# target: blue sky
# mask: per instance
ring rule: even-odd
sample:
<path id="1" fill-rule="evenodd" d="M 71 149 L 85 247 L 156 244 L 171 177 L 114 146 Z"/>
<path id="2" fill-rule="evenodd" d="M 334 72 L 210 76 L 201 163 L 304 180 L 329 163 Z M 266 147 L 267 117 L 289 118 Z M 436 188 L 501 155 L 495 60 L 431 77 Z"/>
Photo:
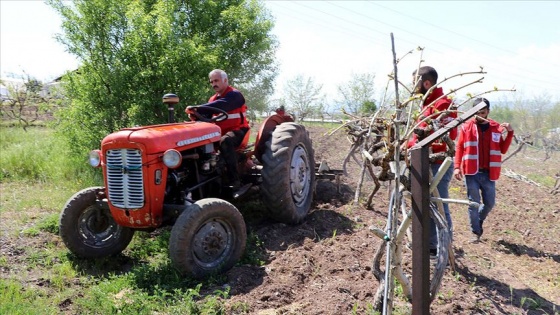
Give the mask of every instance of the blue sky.
<path id="1" fill-rule="evenodd" d="M 547 94 L 556 100 L 560 100 L 560 91 L 557 87 L 560 81 L 560 23 L 557 15 L 560 10 L 560 1 L 266 1 L 265 5 L 276 19 L 276 26 L 273 32 L 278 38 L 280 46 L 277 56 L 281 65 L 277 83 L 277 93 L 281 93 L 285 82 L 299 74 L 313 78 L 316 83 L 323 85 L 323 92 L 331 99 L 335 99 L 337 86 L 350 79 L 353 74 L 367 72 L 376 74 L 375 86 L 379 95 L 387 82 L 387 76 L 393 68 L 390 36 L 393 32 L 398 58 L 419 46 L 425 48 L 422 57 L 424 64 L 435 66 L 442 79 L 461 72 L 476 71 L 482 65 L 487 73 L 484 77 L 484 83 L 470 86 L 457 94 L 481 92 L 496 87 L 505 89 L 516 88 L 517 94 L 529 97 Z M 0 0 L 1 25 L 0 30 L 0 69 L 3 78 L 9 73 L 19 74 L 23 71 L 41 80 L 48 80 L 77 67 L 78 62 L 53 39 L 54 34 L 60 32 L 60 17 L 42 1 L 12 1 Z M 399 77 L 408 82 L 411 73 L 418 65 L 420 54 L 416 51 L 403 59 L 399 65 Z M 443 83 L 444 89 L 456 88 L 481 76 L 469 76 Z M 497 97 L 509 94 L 499 91 Z"/>
<path id="2" fill-rule="evenodd" d="M 330 83 L 335 76 L 340 82 L 350 77 L 352 73 L 370 72 L 375 73 L 377 78 L 376 87 L 380 89 L 386 85 L 388 75 L 393 68 L 390 36 L 393 32 L 398 57 L 419 46 L 424 47 L 423 58 L 424 64 L 434 66 L 442 78 L 463 72 L 478 70 L 480 65 L 488 72 L 483 83 L 470 87 L 462 91 L 474 93 L 485 91 L 494 87 L 506 89 L 514 88 L 527 96 L 549 93 L 559 99 L 557 84 L 560 80 L 560 23 L 557 15 L 560 10 L 560 1 L 392 1 L 388 2 L 382 1 L 272 1 L 267 4 L 277 18 L 276 30 L 281 46 L 278 56 L 284 65 L 279 84 L 298 73 L 314 77 L 331 90 L 337 90 Z M 399 77 L 404 81 L 410 80 L 411 73 L 418 65 L 420 54 L 416 52 L 403 58 L 399 66 Z M 442 84 L 444 88 L 458 87 L 477 78 L 472 76 L 462 79 Z"/>

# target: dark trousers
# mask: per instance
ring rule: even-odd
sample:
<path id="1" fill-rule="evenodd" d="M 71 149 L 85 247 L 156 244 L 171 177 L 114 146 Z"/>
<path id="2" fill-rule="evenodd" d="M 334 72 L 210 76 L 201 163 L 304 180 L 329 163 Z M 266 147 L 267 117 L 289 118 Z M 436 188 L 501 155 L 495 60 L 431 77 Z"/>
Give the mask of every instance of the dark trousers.
<path id="1" fill-rule="evenodd" d="M 234 183 L 235 181 L 239 181 L 239 176 L 237 168 L 237 157 L 236 150 L 241 144 L 248 129 L 242 129 L 228 132 L 222 136 L 220 144 L 220 149 L 221 155 L 225 162 L 227 170 L 226 171 L 227 176 L 230 183 Z"/>
<path id="2" fill-rule="evenodd" d="M 480 171 L 474 175 L 468 175 L 464 176 L 467 189 L 467 195 L 469 200 L 477 203 L 481 206 L 477 207 L 468 206 L 469 215 L 471 230 L 474 234 L 481 235 L 482 233 L 481 221 L 484 221 L 495 205 L 496 197 L 495 181 L 489 180 L 489 172 L 480 172 Z"/>

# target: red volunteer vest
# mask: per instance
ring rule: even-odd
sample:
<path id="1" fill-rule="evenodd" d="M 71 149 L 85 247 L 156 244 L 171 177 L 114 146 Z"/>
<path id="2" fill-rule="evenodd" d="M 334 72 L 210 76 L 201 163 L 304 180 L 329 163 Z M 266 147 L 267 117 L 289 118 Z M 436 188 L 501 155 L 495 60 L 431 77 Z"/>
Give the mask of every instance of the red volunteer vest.
<path id="1" fill-rule="evenodd" d="M 228 119 L 215 123 L 221 128 L 223 135 L 230 131 L 237 130 L 244 128 L 249 128 L 249 124 L 246 113 L 247 109 L 246 103 L 235 109 L 228 111 Z M 216 93 L 209 99 L 209 103 L 214 101 L 220 98 Z M 233 90 L 238 91 L 229 85 L 223 94 L 225 95 Z"/>
<path id="2" fill-rule="evenodd" d="M 426 99 L 422 107 L 423 112 L 422 116 L 426 117 L 438 112 L 448 110 L 451 105 L 452 101 L 450 98 L 446 97 L 438 98 L 444 95 L 442 87 L 436 87 Z M 447 150 L 447 146 L 441 138 L 431 143 L 431 148 L 433 153 L 445 152 Z M 445 125 L 457 117 L 457 113 L 453 112 L 448 114 L 448 116 L 442 120 L 443 125 Z M 413 137 L 409 140 L 408 145 L 409 149 L 418 142 L 418 138 L 416 134 L 413 134 Z M 457 135 L 457 128 L 452 128 L 449 133 L 451 140 L 455 140 Z M 427 123 L 423 122 L 418 125 L 423 128 L 427 127 Z M 435 119 L 440 115 L 434 115 L 431 119 Z M 443 161 L 436 161 L 435 164 L 441 164 Z M 425 107 L 433 103 L 434 101 L 434 104 L 428 108 Z"/>
<path id="3" fill-rule="evenodd" d="M 464 175 L 475 175 L 479 170 L 479 154 L 478 150 L 479 146 L 479 137 L 478 128 L 475 120 L 470 120 L 462 125 L 462 139 L 463 151 L 461 163 L 462 171 Z M 502 132 L 502 127 L 497 122 L 490 120 L 490 126 L 487 132 L 491 132 L 491 137 L 489 154 L 489 179 L 493 181 L 498 180 L 501 170 L 502 152 L 502 146 L 503 140 L 501 130 Z M 505 146 L 506 153 L 509 144 Z M 508 133 L 508 139 L 510 136 Z"/>

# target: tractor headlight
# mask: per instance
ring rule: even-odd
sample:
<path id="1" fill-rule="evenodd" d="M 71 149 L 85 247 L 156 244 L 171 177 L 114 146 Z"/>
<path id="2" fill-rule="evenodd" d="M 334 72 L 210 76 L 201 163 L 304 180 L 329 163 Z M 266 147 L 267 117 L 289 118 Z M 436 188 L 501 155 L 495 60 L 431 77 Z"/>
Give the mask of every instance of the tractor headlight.
<path id="1" fill-rule="evenodd" d="M 101 155 L 100 150 L 91 150 L 89 154 L 89 164 L 93 167 L 99 167 L 101 163 Z"/>
<path id="2" fill-rule="evenodd" d="M 172 169 L 176 168 L 180 166 L 182 161 L 182 156 L 180 152 L 174 149 L 171 149 L 164 152 L 163 157 L 163 162 L 167 167 Z"/>

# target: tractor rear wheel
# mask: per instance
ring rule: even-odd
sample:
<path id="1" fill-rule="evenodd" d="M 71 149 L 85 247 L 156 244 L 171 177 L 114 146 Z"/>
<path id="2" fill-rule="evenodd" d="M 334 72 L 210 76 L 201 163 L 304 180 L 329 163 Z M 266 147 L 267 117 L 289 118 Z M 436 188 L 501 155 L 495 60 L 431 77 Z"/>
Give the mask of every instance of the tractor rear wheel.
<path id="1" fill-rule="evenodd" d="M 262 158 L 263 162 L 261 191 L 261 195 L 270 215 L 274 219 L 287 224 L 296 224 L 301 222 L 309 212 L 313 199 L 315 180 L 315 169 L 314 154 L 311 140 L 304 126 L 291 122 L 287 122 L 278 125 L 267 142 L 265 150 Z"/>
<path id="2" fill-rule="evenodd" d="M 189 275 L 195 278 L 202 278 L 210 275 L 224 272 L 232 268 L 241 257 L 245 249 L 246 241 L 246 228 L 244 220 L 237 208 L 227 201 L 215 198 L 209 198 L 200 200 L 186 208 L 177 220 L 172 228 L 169 249 L 171 260 L 176 269 L 184 275 Z"/>
<path id="3" fill-rule="evenodd" d="M 131 241 L 134 234 L 134 230 L 118 225 L 114 220 L 108 208 L 99 207 L 96 202 L 96 196 L 98 192 L 103 191 L 104 187 L 89 187 L 78 192 L 68 200 L 61 213 L 59 221 L 59 225 L 60 235 L 63 241 L 70 251 L 79 257 L 84 258 L 101 258 L 117 254 L 123 251 Z"/>

